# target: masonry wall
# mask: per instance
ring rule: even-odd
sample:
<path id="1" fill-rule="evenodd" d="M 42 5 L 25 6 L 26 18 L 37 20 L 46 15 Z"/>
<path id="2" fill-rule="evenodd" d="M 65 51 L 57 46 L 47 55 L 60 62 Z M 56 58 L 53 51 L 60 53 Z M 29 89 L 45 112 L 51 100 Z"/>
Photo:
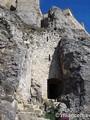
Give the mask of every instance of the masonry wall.
<path id="1" fill-rule="evenodd" d="M 58 53 L 56 49 L 57 49 L 58 42 L 60 41 L 60 37 L 59 34 L 55 32 L 56 33 L 50 33 L 52 32 L 48 33 L 48 32 L 46 33 L 41 35 L 37 35 L 37 34 L 33 36 L 33 35 L 31 36 L 35 38 L 34 39 L 32 42 L 32 64 L 31 69 L 32 67 L 31 72 L 31 80 L 34 82 L 36 82 L 41 86 L 42 96 L 45 100 L 47 97 L 47 80 L 50 78 L 56 78 L 60 79 L 61 78 L 60 73 L 60 65 L 59 67 L 60 62 L 58 57 Z"/>
<path id="2" fill-rule="evenodd" d="M 33 24 L 39 26 L 40 26 L 41 12 L 39 6 L 39 0 L 18 0 L 17 13 L 24 21 L 25 22 L 28 24 Z"/>
<path id="3" fill-rule="evenodd" d="M 28 15 L 28 12 L 33 12 L 34 15 L 34 12 L 38 14 L 40 13 L 39 4 L 39 0 L 18 0 L 18 4 L 17 8 L 18 12 L 19 12 L 23 11 L 24 13 L 24 11 L 27 12 Z M 30 17 L 32 17 L 31 15 Z"/>

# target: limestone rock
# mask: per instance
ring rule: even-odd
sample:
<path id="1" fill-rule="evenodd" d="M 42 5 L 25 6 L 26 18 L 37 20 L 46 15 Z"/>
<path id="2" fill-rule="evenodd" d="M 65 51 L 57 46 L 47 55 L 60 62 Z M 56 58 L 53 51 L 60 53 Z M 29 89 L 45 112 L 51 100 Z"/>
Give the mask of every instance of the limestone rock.
<path id="1" fill-rule="evenodd" d="M 2 110 L 6 112 L 4 116 L 3 120 L 5 119 L 9 120 L 10 118 L 13 120 L 15 120 L 15 116 L 16 112 L 12 106 L 10 102 L 13 102 L 16 98 L 18 102 L 19 101 L 28 102 L 30 99 L 30 87 L 31 81 L 30 76 L 31 78 L 30 71 L 30 53 L 28 52 L 30 47 L 29 46 L 28 50 L 26 44 L 24 44 L 23 33 L 19 28 L 18 30 L 18 25 L 19 27 L 21 26 L 21 22 L 18 21 L 20 21 L 15 14 L 11 13 L 7 11 L 2 8 L 0 8 L 0 44 L 0 99 L 1 105 L 2 107 L 2 103 L 6 108 L 7 106 L 7 111 L 5 107 L 5 111 L 3 106 L 2 108 L 3 108 Z M 23 90 L 23 83 L 26 83 L 26 86 Z M 11 113 L 11 110 L 8 108 L 11 108 L 13 109 Z M 8 104 L 11 106 L 11 107 L 8 106 Z M 26 68 L 29 67 L 29 69 Z M 22 100 L 21 98 L 22 96 Z M 9 115 L 11 116 L 8 116 Z"/>
<path id="2" fill-rule="evenodd" d="M 1 116 L 1 120 L 15 120 L 16 115 L 16 111 L 15 110 L 12 106 L 10 102 L 4 101 L 1 103 L 1 110 L 0 108 Z"/>
<path id="3" fill-rule="evenodd" d="M 89 88 L 90 86 L 89 82 L 90 74 L 90 44 L 89 39 L 90 41 L 90 36 L 85 30 L 82 25 L 78 23 L 78 22 L 74 17 L 69 9 L 63 10 L 56 7 L 53 7 L 49 10 L 48 15 L 44 15 L 44 20 L 42 17 L 42 23 L 40 20 L 42 16 L 41 15 L 39 7 L 39 1 L 33 2 L 33 0 L 18 0 L 16 6 L 16 10 L 9 10 L 11 5 L 14 3 L 9 2 L 9 8 L 6 7 L 8 0 L 4 1 L 0 0 L 2 7 L 0 5 L 0 108 L 1 106 L 0 113 L 0 117 L 3 117 L 3 120 L 24 120 L 35 119 L 39 120 L 44 118 L 38 118 L 42 115 L 35 115 L 35 109 L 37 114 L 44 112 L 39 107 L 42 106 L 42 102 L 48 98 L 57 99 L 61 98 L 65 99 L 63 104 L 66 104 L 66 98 L 67 96 L 73 113 L 89 113 L 90 101 L 90 92 Z M 67 110 L 66 105 L 65 106 L 65 110 Z M 41 28 L 39 28 L 41 23 Z M 16 1 L 11 1 L 14 2 Z M 35 106 L 37 107 L 32 107 Z"/>
<path id="4" fill-rule="evenodd" d="M 90 64 L 89 60 L 90 58 L 90 42 L 88 38 L 84 38 L 72 39 L 65 38 L 61 40 L 60 45 L 60 58 L 62 70 L 62 76 L 65 82 L 65 94 L 73 94 L 74 96 L 74 101 L 75 103 L 73 105 L 75 104 L 75 106 L 80 108 L 80 107 L 85 105 L 86 103 L 89 107 L 90 104 L 89 100 L 90 100 L 89 96 L 90 92 L 89 88 L 90 84 L 89 78 L 90 74 L 89 72 L 90 70 L 90 66 L 89 68 Z M 69 97 L 71 97 L 70 95 Z"/>
<path id="5" fill-rule="evenodd" d="M 0 5 L 11 11 L 15 11 L 17 15 L 20 15 L 18 16 L 22 19 L 21 20 L 28 24 L 31 24 L 32 26 L 32 24 L 36 26 L 39 26 L 40 28 L 41 24 L 40 22 L 42 18 L 42 14 L 40 10 L 39 5 L 39 3 L 40 5 L 39 0 L 34 0 L 36 1 L 30 0 L 0 0 Z"/>

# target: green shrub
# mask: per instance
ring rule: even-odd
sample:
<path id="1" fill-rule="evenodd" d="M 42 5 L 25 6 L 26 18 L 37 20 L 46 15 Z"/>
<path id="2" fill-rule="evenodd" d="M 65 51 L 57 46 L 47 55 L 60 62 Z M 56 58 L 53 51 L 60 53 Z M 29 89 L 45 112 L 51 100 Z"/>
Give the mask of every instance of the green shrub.
<path id="1" fill-rule="evenodd" d="M 55 103 L 52 102 L 47 104 L 49 105 L 49 107 L 47 111 L 46 110 L 45 118 L 47 118 L 51 120 L 55 120 L 55 115 L 58 110 L 58 107 L 53 104 Z"/>

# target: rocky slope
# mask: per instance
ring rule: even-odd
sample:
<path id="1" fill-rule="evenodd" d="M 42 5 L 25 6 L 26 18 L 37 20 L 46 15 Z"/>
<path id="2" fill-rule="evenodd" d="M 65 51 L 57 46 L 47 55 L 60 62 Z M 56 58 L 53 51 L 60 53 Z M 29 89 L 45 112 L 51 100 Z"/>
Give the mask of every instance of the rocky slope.
<path id="1" fill-rule="evenodd" d="M 90 38 L 89 34 L 86 32 L 82 26 L 78 27 L 77 22 L 75 24 L 73 21 L 74 18 L 66 15 L 64 13 L 60 8 L 54 7 L 50 10 L 46 18 L 42 20 L 42 27 L 44 28 L 39 28 L 23 22 L 16 13 L 17 12 L 12 12 L 0 6 L 0 120 L 35 120 L 42 119 L 42 111 L 39 107 L 43 107 L 41 103 L 43 96 L 46 98 L 47 90 L 47 82 L 45 82 L 48 78 L 52 78 L 56 77 L 64 82 L 64 86 L 62 96 L 64 99 L 67 95 L 69 97 L 71 110 L 74 113 L 85 113 L 90 114 L 90 88 L 89 90 L 90 82 L 90 61 L 89 63 L 90 55 L 90 41 L 89 43 Z M 73 118 L 73 120 L 83 120 L 83 118 Z M 89 120 L 88 116 L 85 120 Z M 52 59 L 50 55 L 53 55 Z M 49 61 L 48 59 L 49 54 Z"/>

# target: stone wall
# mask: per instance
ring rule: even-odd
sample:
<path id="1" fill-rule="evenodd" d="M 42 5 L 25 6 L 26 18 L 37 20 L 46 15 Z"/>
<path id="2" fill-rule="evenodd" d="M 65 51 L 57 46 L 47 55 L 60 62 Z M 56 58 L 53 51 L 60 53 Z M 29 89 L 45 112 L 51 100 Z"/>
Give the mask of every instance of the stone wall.
<path id="1" fill-rule="evenodd" d="M 4 6 L 5 8 L 10 9 L 11 4 L 12 5 L 16 7 L 16 0 L 0 0 L 0 5 Z"/>
<path id="2" fill-rule="evenodd" d="M 18 14 L 24 21 L 25 22 L 29 24 L 33 24 L 39 26 L 40 26 L 41 12 L 39 6 L 40 2 L 39 4 L 39 0 L 18 0 L 17 12 Z"/>
<path id="3" fill-rule="evenodd" d="M 32 67 L 31 72 L 31 79 L 33 82 L 37 82 L 41 87 L 42 94 L 42 98 L 47 99 L 47 80 L 50 78 L 55 78 L 59 79 L 61 78 L 60 75 L 60 68 L 57 49 L 58 41 L 59 43 L 60 38 L 59 34 L 55 32 L 56 33 L 46 32 L 45 34 L 39 35 L 37 34 L 33 36 L 33 35 L 31 36 L 35 39 L 34 40 L 32 44 L 32 64 L 31 69 Z"/>
<path id="4" fill-rule="evenodd" d="M 70 10 L 71 9 L 67 9 L 63 10 L 63 12 L 64 14 L 70 22 L 72 24 L 73 24 L 76 29 L 84 29 L 84 28 L 75 18 Z"/>

